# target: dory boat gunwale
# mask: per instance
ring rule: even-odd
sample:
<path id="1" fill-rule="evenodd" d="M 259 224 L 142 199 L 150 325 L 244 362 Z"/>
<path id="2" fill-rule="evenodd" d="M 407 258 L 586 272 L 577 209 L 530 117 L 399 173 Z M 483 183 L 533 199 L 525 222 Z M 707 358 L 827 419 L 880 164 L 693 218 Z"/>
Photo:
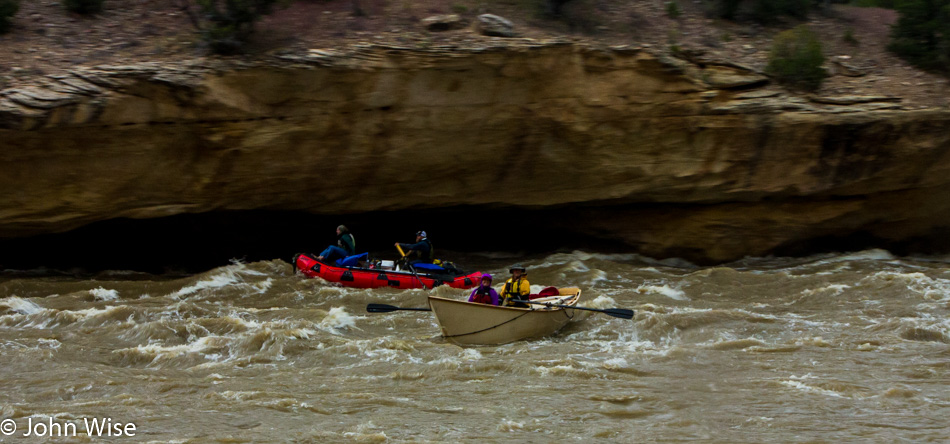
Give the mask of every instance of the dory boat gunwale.
<path id="1" fill-rule="evenodd" d="M 526 307 L 495 306 L 429 295 L 428 300 L 429 307 L 433 312 L 440 327 L 443 338 L 455 343 L 465 345 L 497 345 L 554 334 L 572 321 L 583 319 L 586 312 L 569 308 L 538 305 Z M 581 295 L 581 289 L 574 287 L 559 289 L 559 295 L 532 300 L 536 302 L 548 302 L 561 305 L 576 305 Z"/>

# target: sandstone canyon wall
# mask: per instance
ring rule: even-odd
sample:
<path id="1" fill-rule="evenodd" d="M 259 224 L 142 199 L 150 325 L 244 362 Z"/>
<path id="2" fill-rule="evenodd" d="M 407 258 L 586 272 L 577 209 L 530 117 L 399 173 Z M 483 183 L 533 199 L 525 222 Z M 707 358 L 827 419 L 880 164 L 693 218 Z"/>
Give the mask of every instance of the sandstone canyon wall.
<path id="1" fill-rule="evenodd" d="M 564 217 L 551 222 L 562 229 L 619 241 L 646 255 L 716 262 L 772 252 L 818 239 L 859 235 L 888 242 L 942 239 L 950 223 L 950 110 L 904 110 L 895 97 L 805 97 L 788 94 L 749 68 L 694 58 L 688 61 L 640 47 L 597 47 L 561 42 L 524 42 L 484 48 L 405 48 L 366 46 L 279 56 L 267 61 L 201 60 L 180 63 L 95 67 L 37 80 L 36 85 L 0 91 L 0 238 L 67 231 L 93 222 L 121 217 L 146 218 L 224 210 L 293 210 L 331 215 L 425 208 L 563 209 Z"/>

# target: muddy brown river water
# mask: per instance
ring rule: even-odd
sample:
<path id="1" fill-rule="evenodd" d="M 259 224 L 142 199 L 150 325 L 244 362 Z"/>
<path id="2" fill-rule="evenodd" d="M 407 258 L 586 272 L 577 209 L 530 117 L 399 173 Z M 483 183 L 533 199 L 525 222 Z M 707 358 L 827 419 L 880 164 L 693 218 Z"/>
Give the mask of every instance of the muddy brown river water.
<path id="1" fill-rule="evenodd" d="M 510 262 L 526 262 L 533 286 L 580 286 L 584 292 L 580 306 L 636 309 L 633 321 L 594 314 L 548 338 L 498 346 L 460 347 L 443 340 L 433 316 L 423 312 L 365 313 L 367 303 L 422 307 L 427 291 L 345 289 L 296 274 L 284 260 L 230 264 L 194 276 L 172 277 L 117 271 L 84 277 L 6 271 L 0 282 L 0 442 L 89 442 L 89 421 L 108 421 L 106 428 L 91 427 L 93 434 L 113 433 L 110 442 L 637 442 L 649 441 L 756 442 L 947 442 L 950 428 L 950 258 L 898 258 L 880 250 L 863 252 L 790 259 L 764 257 L 716 267 L 696 267 L 677 261 L 656 261 L 633 255 L 606 255 L 572 252 L 531 259 L 471 255 L 463 259 L 468 268 L 501 274 Z M 437 287 L 436 295 L 463 298 L 463 291 Z"/>

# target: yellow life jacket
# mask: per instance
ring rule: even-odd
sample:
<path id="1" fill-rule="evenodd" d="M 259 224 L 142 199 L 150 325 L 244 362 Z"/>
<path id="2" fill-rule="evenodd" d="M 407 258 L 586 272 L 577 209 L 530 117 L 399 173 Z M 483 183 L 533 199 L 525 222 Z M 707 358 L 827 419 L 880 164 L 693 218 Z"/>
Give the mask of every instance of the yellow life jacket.
<path id="1" fill-rule="evenodd" d="M 516 280 L 512 278 L 507 281 L 505 285 L 501 296 L 503 297 L 504 305 L 511 305 L 508 300 L 515 299 L 520 300 L 527 299 L 527 296 L 530 292 L 530 285 L 526 278 L 523 275 Z M 526 291 L 522 292 L 523 286 Z"/>

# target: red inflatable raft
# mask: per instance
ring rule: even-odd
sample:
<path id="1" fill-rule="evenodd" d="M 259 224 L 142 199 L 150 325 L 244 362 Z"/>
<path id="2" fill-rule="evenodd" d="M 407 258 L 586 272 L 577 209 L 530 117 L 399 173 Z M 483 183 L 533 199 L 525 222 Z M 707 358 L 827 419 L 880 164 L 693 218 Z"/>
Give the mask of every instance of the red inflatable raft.
<path id="1" fill-rule="evenodd" d="M 441 285 L 447 285 L 452 288 L 465 289 L 472 288 L 478 285 L 482 272 L 476 272 L 464 275 L 456 275 L 445 273 L 418 272 L 414 275 L 411 271 L 399 271 L 375 269 L 329 265 L 319 261 L 307 254 L 298 254 L 294 259 L 295 266 L 305 275 L 312 278 L 318 277 L 328 281 L 338 283 L 345 287 L 370 288 L 390 287 L 403 289 L 424 288 L 431 288 Z"/>

